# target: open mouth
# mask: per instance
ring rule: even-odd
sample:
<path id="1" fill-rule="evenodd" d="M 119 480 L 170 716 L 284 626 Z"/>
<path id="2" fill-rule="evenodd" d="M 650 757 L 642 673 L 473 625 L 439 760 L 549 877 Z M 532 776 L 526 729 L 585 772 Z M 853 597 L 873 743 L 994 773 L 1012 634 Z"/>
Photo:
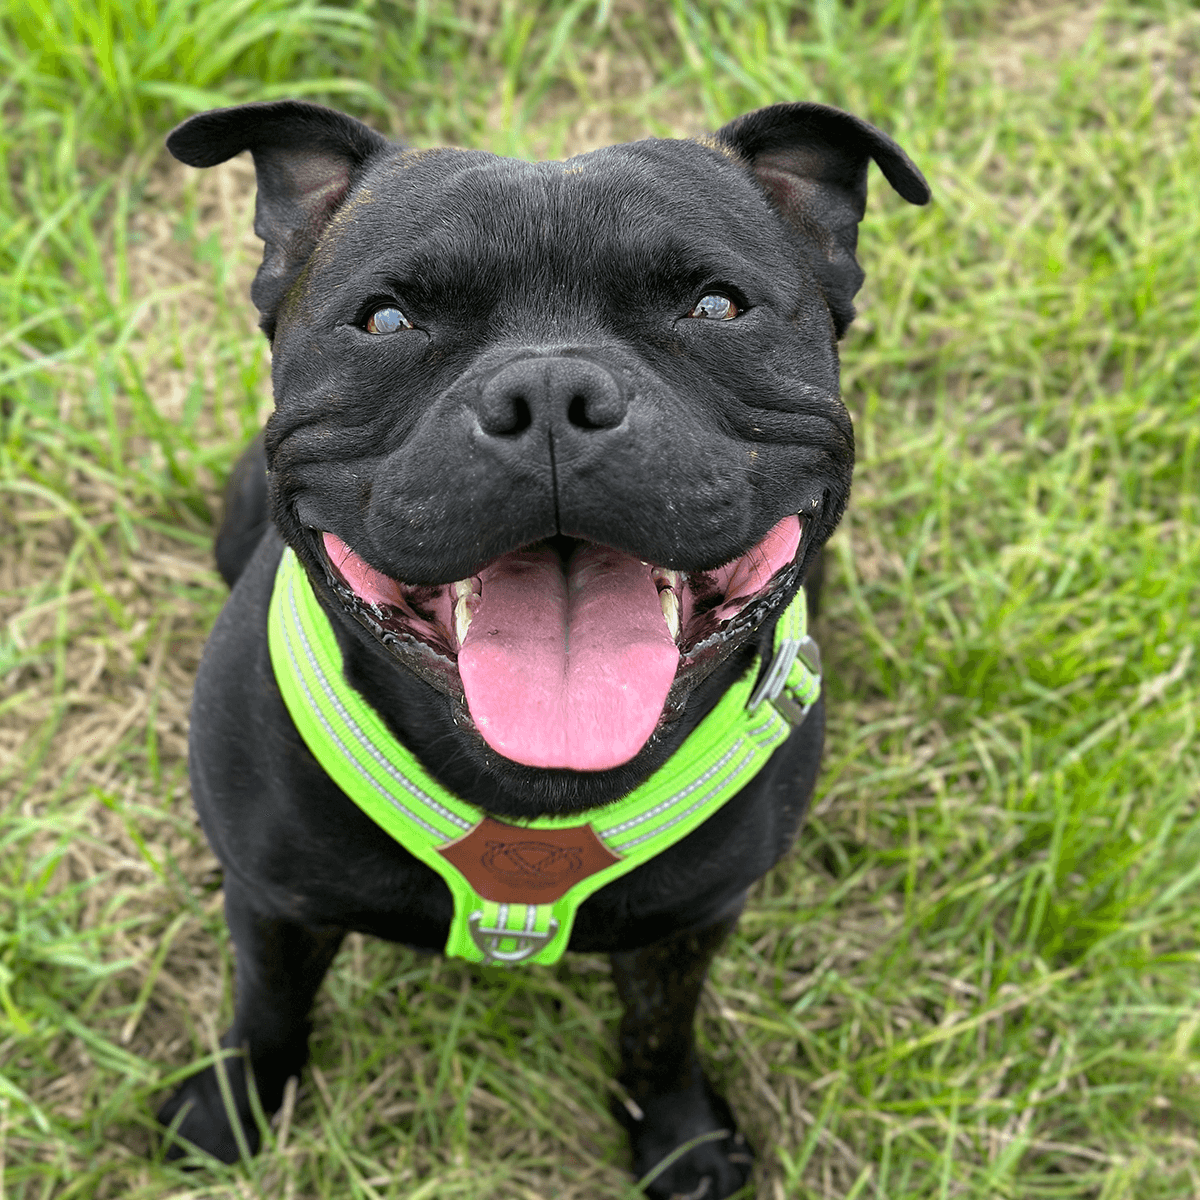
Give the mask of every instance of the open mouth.
<path id="1" fill-rule="evenodd" d="M 711 571 L 681 573 L 592 542 L 558 536 L 502 555 L 469 578 L 436 586 L 409 585 L 379 573 L 330 531 L 320 536 L 331 585 L 342 604 L 379 639 L 412 666 L 413 650 L 422 661 L 418 674 L 460 700 L 471 723 L 491 749 L 515 762 L 535 767 L 593 771 L 611 770 L 636 756 L 670 712 L 672 695 L 688 693 L 692 685 L 761 623 L 775 597 L 792 583 L 803 530 L 803 518 L 787 516 L 747 553 Z"/>

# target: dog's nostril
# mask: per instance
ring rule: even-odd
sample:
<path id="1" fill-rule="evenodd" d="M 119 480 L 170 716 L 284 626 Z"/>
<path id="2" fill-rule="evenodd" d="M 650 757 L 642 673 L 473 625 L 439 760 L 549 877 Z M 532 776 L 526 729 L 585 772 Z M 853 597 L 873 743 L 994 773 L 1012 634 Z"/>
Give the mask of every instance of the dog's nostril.
<path id="1" fill-rule="evenodd" d="M 574 392 L 568 401 L 566 414 L 569 423 L 576 428 L 587 431 L 611 429 L 619 425 L 625 416 L 626 406 L 616 386 L 597 386 Z"/>
<path id="2" fill-rule="evenodd" d="M 588 410 L 588 398 L 581 394 L 576 394 L 570 399 L 567 410 L 567 416 L 570 423 L 578 428 L 590 430 L 604 427 L 590 416 Z"/>
<path id="3" fill-rule="evenodd" d="M 529 429 L 533 422 L 531 407 L 526 397 L 518 392 L 503 396 L 498 403 L 491 404 L 481 415 L 481 423 L 487 433 L 493 436 L 516 436 Z"/>
<path id="4" fill-rule="evenodd" d="M 512 422 L 510 428 L 501 432 L 516 434 L 528 429 L 532 424 L 532 416 L 530 406 L 524 395 L 517 395 L 512 398 Z"/>

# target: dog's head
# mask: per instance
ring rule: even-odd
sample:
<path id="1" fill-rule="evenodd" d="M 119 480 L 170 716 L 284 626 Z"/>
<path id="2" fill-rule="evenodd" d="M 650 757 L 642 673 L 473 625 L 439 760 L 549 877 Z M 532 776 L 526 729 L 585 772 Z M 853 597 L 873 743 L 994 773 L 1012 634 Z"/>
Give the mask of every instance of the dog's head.
<path id="1" fill-rule="evenodd" d="M 258 175 L 256 230 L 267 246 L 251 293 L 273 347 L 276 410 L 266 432 L 274 520 L 317 581 L 405 667 L 445 694 L 458 723 L 477 730 L 479 755 L 546 771 L 606 772 L 639 758 L 682 710 L 699 681 L 776 617 L 839 520 L 848 498 L 853 462 L 852 424 L 839 397 L 837 340 L 851 319 L 862 274 L 854 256 L 871 158 L 905 200 L 924 204 L 930 193 L 919 171 L 892 140 L 853 116 L 816 104 L 782 104 L 744 115 L 705 140 L 651 140 L 603 149 L 562 162 L 530 163 L 464 150 L 405 151 L 351 118 L 309 104 L 281 101 L 198 114 L 173 131 L 167 146 L 182 162 L 207 167 L 250 149 Z"/>

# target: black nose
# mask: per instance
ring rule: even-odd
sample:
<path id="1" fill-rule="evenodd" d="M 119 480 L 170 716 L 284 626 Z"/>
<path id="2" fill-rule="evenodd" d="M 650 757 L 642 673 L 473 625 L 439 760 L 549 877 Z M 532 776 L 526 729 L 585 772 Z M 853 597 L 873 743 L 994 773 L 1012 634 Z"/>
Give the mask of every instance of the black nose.
<path id="1" fill-rule="evenodd" d="M 477 407 L 479 423 L 484 432 L 495 437 L 517 437 L 530 428 L 547 428 L 563 432 L 598 431 L 615 428 L 624 420 L 627 410 L 626 398 L 618 381 L 606 368 L 590 360 L 564 357 L 539 357 L 518 360 L 503 367 L 483 386 Z"/>

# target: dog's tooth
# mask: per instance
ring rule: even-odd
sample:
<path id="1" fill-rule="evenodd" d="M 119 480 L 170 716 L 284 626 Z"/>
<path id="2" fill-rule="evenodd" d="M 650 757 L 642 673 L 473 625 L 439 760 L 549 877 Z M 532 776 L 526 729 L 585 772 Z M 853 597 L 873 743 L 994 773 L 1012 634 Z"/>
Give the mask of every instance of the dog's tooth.
<path id="1" fill-rule="evenodd" d="M 652 579 L 659 588 L 665 587 L 676 590 L 680 587 L 681 579 L 680 572 L 672 569 L 655 566 L 652 571 Z"/>
<path id="2" fill-rule="evenodd" d="M 460 599 L 474 595 L 480 594 L 480 581 L 478 577 L 468 577 L 455 582 L 452 586 L 453 592 L 456 598 Z"/>
<path id="3" fill-rule="evenodd" d="M 678 595 L 670 588 L 664 588 L 659 594 L 660 606 L 669 631 L 674 640 L 678 639 L 680 631 L 680 609 Z"/>
<path id="4" fill-rule="evenodd" d="M 474 615 L 470 603 L 473 593 L 469 592 L 465 594 L 460 594 L 454 608 L 454 618 L 456 639 L 461 647 L 464 641 Z"/>

